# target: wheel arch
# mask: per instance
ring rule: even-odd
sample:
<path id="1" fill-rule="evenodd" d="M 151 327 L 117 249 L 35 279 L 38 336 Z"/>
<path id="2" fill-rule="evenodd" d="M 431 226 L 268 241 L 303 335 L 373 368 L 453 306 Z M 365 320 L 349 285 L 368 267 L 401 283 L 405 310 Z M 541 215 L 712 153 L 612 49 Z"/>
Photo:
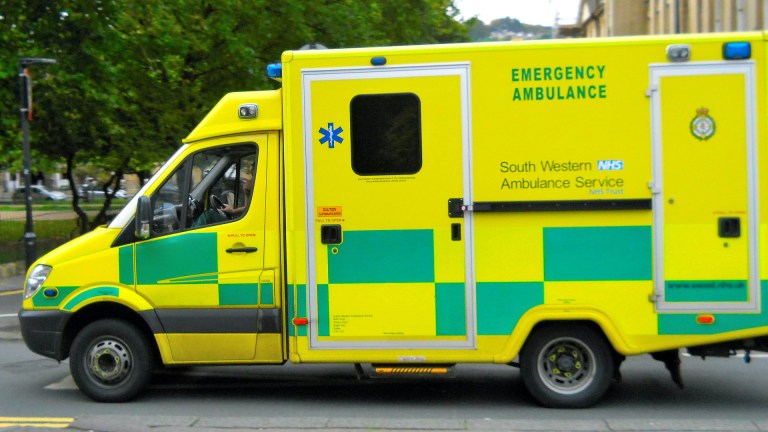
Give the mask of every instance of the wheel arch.
<path id="1" fill-rule="evenodd" d="M 80 309 L 71 316 L 64 327 L 60 350 L 62 359 L 69 358 L 72 343 L 79 332 L 88 325 L 102 319 L 116 319 L 125 321 L 134 325 L 140 332 L 155 355 L 154 359 L 160 359 L 160 352 L 154 337 L 154 333 L 161 333 L 162 329 L 158 319 L 153 310 L 138 312 L 120 303 L 108 301 L 102 301 L 87 305 Z"/>
<path id="2" fill-rule="evenodd" d="M 564 319 L 558 320 L 545 320 L 537 322 L 529 331 L 525 341 L 521 347 L 521 349 L 530 338 L 530 336 L 534 335 L 538 332 L 546 328 L 560 326 L 580 326 L 589 327 L 604 338 L 607 344 L 613 351 L 616 356 L 620 354 L 605 329 L 597 321 L 589 319 Z"/>
<path id="3" fill-rule="evenodd" d="M 535 308 L 527 312 L 518 322 L 513 331 L 503 352 L 495 359 L 495 363 L 510 363 L 517 357 L 528 339 L 537 331 L 545 326 L 558 325 L 584 325 L 591 326 L 603 336 L 613 351 L 618 355 L 627 355 L 633 352 L 630 346 L 609 317 L 602 312 L 591 308 L 562 310 L 557 310 L 546 308 Z"/>

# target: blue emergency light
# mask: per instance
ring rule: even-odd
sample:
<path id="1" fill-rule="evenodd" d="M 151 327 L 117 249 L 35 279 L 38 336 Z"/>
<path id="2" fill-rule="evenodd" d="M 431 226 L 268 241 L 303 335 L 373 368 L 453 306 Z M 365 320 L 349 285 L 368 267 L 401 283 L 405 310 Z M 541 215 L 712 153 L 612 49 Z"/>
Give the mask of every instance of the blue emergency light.
<path id="1" fill-rule="evenodd" d="M 748 42 L 728 42 L 723 44 L 723 58 L 727 60 L 732 60 L 747 59 L 751 58 L 751 44 Z"/>
<path id="2" fill-rule="evenodd" d="M 282 64 L 280 63 L 276 63 L 272 64 L 267 65 L 267 76 L 270 78 L 274 79 L 278 79 L 282 78 Z"/>

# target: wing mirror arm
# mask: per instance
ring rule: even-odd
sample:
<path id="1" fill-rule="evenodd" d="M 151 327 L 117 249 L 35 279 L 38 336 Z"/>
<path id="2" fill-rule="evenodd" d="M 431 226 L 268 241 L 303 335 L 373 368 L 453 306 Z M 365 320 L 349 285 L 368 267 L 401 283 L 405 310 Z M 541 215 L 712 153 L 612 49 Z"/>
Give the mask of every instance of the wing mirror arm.
<path id="1" fill-rule="evenodd" d="M 150 198 L 146 196 L 142 196 L 137 200 L 136 225 L 135 235 L 137 239 L 145 240 L 149 238 L 152 219 L 152 211 Z"/>

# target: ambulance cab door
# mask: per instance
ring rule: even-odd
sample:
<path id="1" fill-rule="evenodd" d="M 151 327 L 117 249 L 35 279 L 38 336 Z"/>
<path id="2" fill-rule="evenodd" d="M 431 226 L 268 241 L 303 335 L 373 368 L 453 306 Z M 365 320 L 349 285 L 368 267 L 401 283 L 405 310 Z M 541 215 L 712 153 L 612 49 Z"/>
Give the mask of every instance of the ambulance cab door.
<path id="1" fill-rule="evenodd" d="M 166 342 L 174 362 L 217 362 L 236 361 L 259 362 L 282 362 L 282 354 L 279 297 L 274 294 L 274 269 L 265 269 L 265 257 L 280 251 L 265 251 L 265 223 L 268 211 L 275 211 L 277 203 L 267 203 L 270 170 L 277 167 L 268 163 L 270 139 L 266 133 L 252 136 L 222 139 L 205 146 L 190 146 L 183 159 L 150 195 L 154 218 L 149 239 L 136 241 L 135 254 L 137 291 L 153 305 L 165 333 L 161 336 Z"/>
<path id="2" fill-rule="evenodd" d="M 729 63 L 693 63 L 678 65 L 656 65 L 651 67 L 653 136 L 655 287 L 658 311 L 675 312 L 719 312 L 757 311 L 760 307 L 760 284 L 757 241 L 759 232 L 756 178 L 755 109 L 755 65 L 751 60 Z M 662 315 L 660 332 L 700 332 L 708 329 L 692 329 L 693 319 L 684 313 Z"/>
<path id="3" fill-rule="evenodd" d="M 449 203 L 471 202 L 470 173 L 469 66 L 463 63 L 401 67 L 303 70 L 302 75 L 304 97 L 304 140 L 307 163 L 306 199 L 310 349 L 450 348 L 475 346 L 474 290 L 471 267 L 472 226 L 470 212 L 449 214 Z"/>

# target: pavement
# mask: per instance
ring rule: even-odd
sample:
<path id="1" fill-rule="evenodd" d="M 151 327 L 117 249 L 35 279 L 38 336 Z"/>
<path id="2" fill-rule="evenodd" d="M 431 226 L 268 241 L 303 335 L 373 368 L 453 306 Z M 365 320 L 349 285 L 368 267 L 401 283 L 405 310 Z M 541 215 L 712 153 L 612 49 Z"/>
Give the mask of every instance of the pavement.
<path id="1" fill-rule="evenodd" d="M 82 416 L 76 419 L 50 419 L 44 427 L 50 429 L 55 422 L 66 431 L 133 432 L 148 431 L 161 432 L 204 432 L 223 431 L 228 432 L 251 431 L 337 431 L 341 432 L 372 431 L 479 431 L 483 432 L 500 431 L 604 431 L 608 432 L 673 431 L 766 431 L 768 423 L 736 420 L 713 420 L 691 419 L 669 420 L 640 420 L 626 419 L 604 420 L 475 419 L 341 418 L 315 417 L 196 417 L 104 415 L 100 416 Z M 0 429 L 25 431 L 44 430 L 30 425 L 21 426 L 15 423 L 18 428 L 4 429 L 0 422 Z M 44 419 L 37 419 L 39 427 Z"/>
<path id="2" fill-rule="evenodd" d="M 0 292 L 22 290 L 24 285 L 25 275 L 20 274 L 18 275 L 13 275 L 4 277 L 0 277 Z"/>

